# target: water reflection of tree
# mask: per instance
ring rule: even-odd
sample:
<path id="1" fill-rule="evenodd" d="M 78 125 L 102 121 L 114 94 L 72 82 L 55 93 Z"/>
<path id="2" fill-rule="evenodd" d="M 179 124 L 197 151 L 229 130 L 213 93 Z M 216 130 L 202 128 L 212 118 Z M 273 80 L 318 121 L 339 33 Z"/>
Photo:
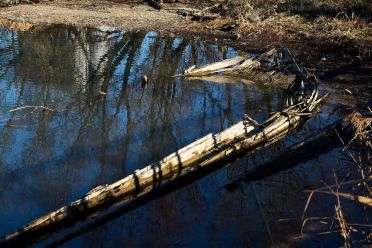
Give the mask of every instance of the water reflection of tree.
<path id="1" fill-rule="evenodd" d="M 38 110 L 23 117 L 24 112 L 5 114 L 9 124 L 23 124 L 26 129 L 10 128 L 11 125 L 1 126 L 0 157 L 16 153 L 10 149 L 16 146 L 19 160 L 15 159 L 11 162 L 17 164 L 15 171 L 27 168 L 28 183 L 34 186 L 19 195 L 29 194 L 34 197 L 33 201 L 49 210 L 61 205 L 61 195 L 65 197 L 62 201 L 71 200 L 95 184 L 105 183 L 117 179 L 134 170 L 160 158 L 207 132 L 219 130 L 234 122 L 235 104 L 241 100 L 246 102 L 247 111 L 256 111 L 255 99 L 262 96 L 247 92 L 253 90 L 243 86 L 244 91 L 231 85 L 216 85 L 170 78 L 190 65 L 215 61 L 227 55 L 226 49 L 205 43 L 195 39 L 167 38 L 155 33 L 135 32 L 119 32 L 107 30 L 81 29 L 74 27 L 52 26 L 30 32 L 16 34 L 17 38 L 9 42 L 9 52 L 18 52 L 12 57 L 1 56 L 2 70 L 2 89 L 6 95 L 15 84 L 17 94 L 8 102 L 1 100 L 2 111 L 27 104 L 48 106 L 64 111 L 60 113 L 52 113 Z M 146 73 L 151 81 L 146 91 L 140 87 L 140 77 Z M 18 183 L 24 179 L 20 173 L 15 179 L 5 179 L 4 184 Z M 198 195 L 199 190 L 196 185 L 192 194 Z M 9 159 L 1 159 L 2 163 L 9 163 Z M 5 200 L 0 196 L 0 206 Z M 21 146 L 17 139 L 21 140 L 25 144 Z M 165 209 L 158 212 L 166 215 Z M 25 131 L 28 138 L 24 138 Z"/>

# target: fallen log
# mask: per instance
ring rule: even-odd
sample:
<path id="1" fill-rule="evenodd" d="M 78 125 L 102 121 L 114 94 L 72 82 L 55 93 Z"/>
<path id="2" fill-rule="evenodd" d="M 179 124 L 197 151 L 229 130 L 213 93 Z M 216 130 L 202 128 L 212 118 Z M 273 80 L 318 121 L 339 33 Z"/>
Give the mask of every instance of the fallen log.
<path id="1" fill-rule="evenodd" d="M 301 141 L 291 146 L 287 149 L 269 160 L 266 160 L 252 170 L 249 171 L 244 175 L 236 179 L 223 187 L 230 192 L 240 187 L 241 182 L 248 182 L 261 179 L 268 176 L 272 175 L 277 172 L 294 166 L 309 159 L 313 158 L 330 150 L 341 143 L 336 136 L 334 129 L 342 128 L 342 121 L 337 121 L 306 137 Z M 46 248 L 59 246 L 93 229 L 103 225 L 145 204 L 150 201 L 161 197 L 185 186 L 224 166 L 232 164 L 239 156 L 221 160 L 212 167 L 204 167 L 206 170 L 201 169 L 171 182 L 164 187 L 156 191 L 152 191 L 130 202 L 130 204 L 124 204 L 112 211 L 106 214 L 100 216 L 70 232 L 59 237 L 44 247 Z M 244 156 L 249 156 L 260 149 L 256 149 L 244 154 Z M 349 135 L 348 129 L 344 128 L 342 130 L 345 135 Z M 264 145 L 267 146 L 271 143 L 275 143 L 275 140 L 270 141 Z M 323 144 L 327 144 L 326 148 Z"/>
<path id="2" fill-rule="evenodd" d="M 82 198 L 68 205 L 50 213 L 26 225 L 20 229 L 0 239 L 0 246 L 16 246 L 33 243 L 57 226 L 70 221 L 74 221 L 85 215 L 93 212 L 101 207 L 112 205 L 117 201 L 129 200 L 150 191 L 175 178 L 194 170 L 198 169 L 197 165 L 199 161 L 204 160 L 217 150 L 230 144 L 234 141 L 242 138 L 255 128 L 242 121 L 218 134 L 209 134 L 159 161 L 158 163 L 152 164 L 110 185 L 104 185 L 96 187 L 89 192 Z"/>
<path id="3" fill-rule="evenodd" d="M 214 73 L 228 67 L 233 66 L 246 60 L 244 59 L 246 58 L 239 56 L 233 58 L 224 60 L 219 62 L 213 63 L 200 68 L 199 69 L 194 66 L 193 66 L 186 70 L 184 74 L 187 75 L 204 75 Z"/>
<path id="4" fill-rule="evenodd" d="M 194 65 L 185 70 L 184 72 L 174 76 L 177 77 L 187 77 L 191 80 L 206 80 L 216 82 L 222 82 L 229 83 L 227 77 L 233 78 L 230 83 L 242 79 L 252 81 L 261 85 L 267 85 L 289 89 L 288 92 L 293 91 L 289 86 L 297 80 L 301 79 L 309 82 L 312 77 L 316 82 L 316 78 L 305 70 L 300 68 L 294 58 L 291 52 L 287 49 L 279 52 L 275 49 L 272 49 L 257 57 L 243 58 L 240 56 L 205 65 L 199 68 Z"/>
<path id="5" fill-rule="evenodd" d="M 217 164 L 233 157 L 240 156 L 248 151 L 252 151 L 256 148 L 275 142 L 291 130 L 297 127 L 314 113 L 314 109 L 319 106 L 328 96 L 318 99 L 318 93 L 313 93 L 308 99 L 304 100 L 277 113 L 263 124 L 256 128 L 255 133 L 251 134 L 256 126 L 249 121 L 242 121 L 227 129 L 217 134 L 209 134 L 164 158 L 160 161 L 150 165 L 110 185 L 102 185 L 93 189 L 81 198 L 64 207 L 45 215 L 15 231 L 0 238 L 0 247 L 16 247 L 29 245 L 51 236 L 54 232 L 70 224 L 85 218 L 98 211 L 120 204 L 129 203 L 137 198 L 156 191 L 174 180 L 201 169 L 212 168 Z"/>
<path id="6" fill-rule="evenodd" d="M 246 58 L 239 56 L 229 59 L 223 60 L 219 62 L 208 64 L 200 68 L 196 68 L 196 65 L 192 66 L 184 71 L 184 73 L 176 75 L 177 76 L 191 77 L 200 76 L 205 76 L 218 73 L 225 72 L 229 72 L 230 75 L 234 73 L 238 73 L 243 70 L 252 69 L 260 67 L 262 63 L 262 61 L 267 60 L 278 51 L 275 49 L 271 49 L 258 57 L 254 59 L 250 58 Z"/>

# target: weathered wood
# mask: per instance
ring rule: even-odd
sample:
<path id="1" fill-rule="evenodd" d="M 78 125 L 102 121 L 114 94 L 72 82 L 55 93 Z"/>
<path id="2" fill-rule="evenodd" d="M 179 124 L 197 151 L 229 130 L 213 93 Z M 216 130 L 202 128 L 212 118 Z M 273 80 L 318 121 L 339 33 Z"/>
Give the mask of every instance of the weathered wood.
<path id="1" fill-rule="evenodd" d="M 237 156 L 247 151 L 251 151 L 258 147 L 274 142 L 294 128 L 298 126 L 311 115 L 312 110 L 322 102 L 325 98 L 317 99 L 317 94 L 312 94 L 308 100 L 299 103 L 275 114 L 269 121 L 265 122 L 265 127 L 260 130 L 257 130 L 255 134 L 249 135 L 255 128 L 246 121 L 242 121 L 227 129 L 217 134 L 209 134 L 204 137 L 173 153 L 156 163 L 150 165 L 110 185 L 102 185 L 93 189 L 84 196 L 68 205 L 50 213 L 24 226 L 18 230 L 5 236 L 0 239 L 0 246 L 4 246 L 13 247 L 18 245 L 31 244 L 43 238 L 50 236 L 53 232 L 67 223 L 73 222 L 98 210 L 113 206 L 119 202 L 122 204 L 159 188 L 175 179 L 203 168 L 209 168 L 232 157 Z"/>
<path id="2" fill-rule="evenodd" d="M 15 244 L 22 242 L 28 243 L 38 235 L 66 221 L 70 221 L 76 217 L 88 213 L 105 205 L 109 205 L 118 200 L 129 200 L 137 196 L 145 193 L 177 177 L 198 169 L 198 163 L 212 154 L 220 148 L 229 145 L 235 141 L 241 139 L 255 128 L 242 121 L 218 134 L 209 134 L 202 138 L 175 152 L 164 158 L 156 164 L 152 164 L 110 185 L 106 185 L 100 186 L 92 190 L 82 198 L 68 205 L 50 213 L 26 225 L 17 231 L 7 235 L 0 239 L 0 245 Z"/>
<path id="3" fill-rule="evenodd" d="M 195 75 L 210 74 L 214 72 L 237 64 L 240 63 L 245 60 L 245 58 L 240 56 L 238 56 L 233 58 L 232 58 L 206 65 L 198 69 L 194 66 L 193 66 L 185 71 L 188 72 L 185 74 L 190 75 Z"/>
<path id="4" fill-rule="evenodd" d="M 289 148 L 269 159 L 265 159 L 256 167 L 250 170 L 243 175 L 223 187 L 231 192 L 240 187 L 240 183 L 243 182 L 258 180 L 271 175 L 282 170 L 295 166 L 302 162 L 315 157 L 320 154 L 324 154 L 336 146 L 340 142 L 336 136 L 334 129 L 337 128 L 337 129 L 341 128 L 342 121 L 340 120 L 329 125 L 305 137 L 299 142 L 289 147 Z M 160 190 L 144 198 L 136 198 L 136 201 L 130 202 L 136 206 L 126 204 L 105 215 L 100 216 L 72 231 L 54 240 L 44 248 L 56 247 L 61 245 L 70 240 L 123 215 L 131 210 L 141 206 L 151 200 L 156 199 L 166 194 L 174 191 L 196 180 L 204 175 L 208 174 L 209 171 L 199 171 L 192 178 L 188 178 L 174 185 L 169 184 L 162 189 L 166 191 L 164 192 Z M 232 163 L 235 159 L 222 161 L 224 165 Z M 258 150 L 254 150 L 249 153 L 244 153 L 244 155 L 249 155 Z M 276 142 L 274 140 L 265 144 L 269 145 Z M 327 143 L 326 147 L 321 148 L 323 143 Z"/>
<path id="5" fill-rule="evenodd" d="M 261 66 L 261 62 L 269 58 L 276 53 L 276 49 L 271 49 L 261 55 L 255 59 L 250 58 L 246 59 L 243 57 L 239 56 L 229 59 L 223 60 L 219 62 L 208 64 L 200 68 L 198 68 L 194 65 L 189 68 L 185 70 L 183 74 L 175 75 L 178 76 L 194 77 L 197 76 L 205 76 L 209 75 L 223 72 L 227 72 L 231 75 L 238 72 L 242 70 L 251 69 L 257 68 Z"/>

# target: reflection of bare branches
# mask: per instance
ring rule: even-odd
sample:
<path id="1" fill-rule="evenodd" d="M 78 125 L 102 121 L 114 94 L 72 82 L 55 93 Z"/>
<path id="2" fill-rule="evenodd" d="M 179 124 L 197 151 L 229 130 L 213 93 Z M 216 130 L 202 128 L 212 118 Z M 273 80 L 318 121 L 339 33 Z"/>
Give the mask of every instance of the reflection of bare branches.
<path id="1" fill-rule="evenodd" d="M 48 107 L 44 106 L 40 106 L 34 105 L 35 106 L 29 105 L 25 106 L 18 107 L 10 110 L 9 111 L 9 112 L 13 112 L 24 109 L 31 108 L 35 109 L 39 108 L 53 112 L 61 112 L 58 110 L 52 109 Z"/>
<path id="2" fill-rule="evenodd" d="M 269 224 L 266 217 L 266 214 L 262 206 L 261 200 L 259 198 L 255 188 L 255 185 L 252 183 L 251 185 L 255 195 L 255 197 L 261 211 L 262 216 L 265 224 L 266 229 L 272 245 L 274 245 L 274 241 L 271 233 Z"/>
<path id="3" fill-rule="evenodd" d="M 47 33 L 30 37 L 26 32 L 21 38 L 22 61 L 10 69 L 16 68 L 13 81 L 8 80 L 10 75 L 4 75 L 10 86 L 6 93 L 14 91 L 23 94 L 11 99 L 11 105 L 7 101 L 5 106 L 18 106 L 12 113 L 5 113 L 14 121 L 15 111 L 24 109 L 41 110 L 31 124 L 27 118 L 21 119 L 28 126 L 27 133 L 32 137 L 24 140 L 27 145 L 17 152 L 26 157 L 18 164 L 21 169 L 27 164 L 36 165 L 42 164 L 43 172 L 49 173 L 50 167 L 63 177 L 63 184 L 53 186 L 68 192 L 63 200 L 71 199 L 71 195 L 76 195 L 77 189 L 71 186 L 77 177 L 84 177 L 88 172 L 92 177 L 88 180 L 81 180 L 82 187 L 88 187 L 100 180 L 112 180 L 106 174 L 115 172 L 115 168 L 123 168 L 115 177 L 128 173 L 128 167 L 135 163 L 136 159 L 142 163 L 162 156 L 172 147 L 178 147 L 208 131 L 221 128 L 226 125 L 225 120 L 228 113 L 229 122 L 235 121 L 241 110 L 234 106 L 234 99 L 244 97 L 234 85 L 229 86 L 229 94 L 224 94 L 225 86 L 196 82 L 189 84 L 177 79 L 160 76 L 172 75 L 187 63 L 185 59 L 190 55 L 190 40 L 184 39 L 175 47 L 175 38 L 169 38 L 168 42 L 161 36 L 148 45 L 153 48 L 150 52 L 142 48 L 147 44 L 144 40 L 145 33 L 129 33 L 111 44 L 103 59 L 99 60 L 98 67 L 87 71 L 87 77 L 81 78 L 75 74 L 66 73 L 77 67 L 73 52 L 79 44 L 74 40 L 87 34 L 83 32 L 75 32 L 76 37 L 65 40 L 65 35 L 72 35 L 72 32 L 54 33 L 48 37 Z M 19 129 L 6 128 L 9 138 L 5 134 L 1 136 L 1 155 L 5 154 L 3 147 L 17 146 L 13 143 Z M 40 177 L 24 173 L 34 184 L 38 195 L 51 195 L 51 189 L 40 189 L 43 185 L 41 179 L 44 173 L 39 173 Z M 139 84 L 135 84 L 144 71 L 152 80 L 147 91 L 143 92 L 143 99 L 139 101 Z M 213 55 L 215 49 L 206 44 L 193 47 L 200 60 L 205 55 L 197 49 L 209 49 L 208 54 Z M 78 79 L 87 83 L 87 91 L 77 91 L 76 83 Z M 81 52 L 82 59 L 89 65 L 88 47 Z M 141 156 L 138 151 L 144 147 L 150 151 L 145 156 Z M 46 197 L 40 200 L 34 197 L 36 204 L 45 205 Z M 221 109 L 221 105 L 228 106 L 229 111 L 220 111 L 218 116 L 216 109 Z M 29 171 L 34 174 L 38 170 L 29 165 Z M 96 165 L 103 168 L 98 172 L 92 167 Z M 26 69 L 32 58 L 36 63 Z M 82 43 L 94 42 L 87 39 L 81 39 Z M 157 185 L 161 184 L 160 173 L 157 178 Z M 12 89 L 21 80 L 22 86 Z M 102 178 L 97 179 L 95 173 L 101 173 Z M 56 204 L 54 197 L 48 206 Z M 54 46 L 55 40 L 64 40 Z M 39 44 L 44 44 L 42 49 L 38 50 Z M 103 171 L 109 164 L 113 167 Z M 214 97 L 213 104 L 208 96 Z M 48 114 L 57 111 L 58 115 Z M 217 123 L 221 120 L 220 128 Z M 53 176 L 48 177 L 52 182 Z M 125 84 L 129 81 L 134 83 Z M 106 93 L 102 95 L 99 91 Z M 152 65 L 147 62 L 152 61 Z"/>
<path id="4" fill-rule="evenodd" d="M 350 216 L 350 208 L 342 208 L 341 204 L 345 198 L 346 199 L 350 200 L 350 204 L 356 203 L 353 207 L 361 207 L 367 215 L 368 210 L 364 207 L 371 207 L 372 203 L 370 185 L 372 178 L 370 166 L 368 163 L 368 158 L 370 150 L 369 144 L 364 142 L 364 137 L 357 139 L 357 135 L 351 132 L 352 128 L 350 128 L 350 119 L 355 118 L 360 119 L 362 115 L 356 115 L 354 112 L 349 119 L 348 126 L 351 133 L 351 137 L 343 137 L 340 133 L 336 131 L 337 137 L 341 142 L 343 146 L 342 152 L 348 156 L 353 163 L 346 175 L 339 171 L 334 171 L 332 176 L 336 183 L 332 185 L 328 185 L 312 190 L 308 190 L 309 194 L 303 213 L 301 231 L 302 235 L 306 226 L 309 221 L 316 221 L 321 222 L 327 219 L 329 219 L 338 224 L 329 225 L 329 231 L 320 234 L 331 234 L 335 232 L 340 233 L 344 241 L 344 247 L 351 247 L 354 241 L 365 242 L 370 242 L 371 235 L 366 235 L 366 232 L 362 229 L 370 226 L 368 217 L 362 220 L 362 221 L 367 223 L 350 224 L 346 219 L 346 216 Z M 315 194 L 320 194 L 333 195 L 335 199 L 334 212 L 334 217 L 309 217 L 305 218 L 306 213 L 310 208 L 311 201 L 315 198 Z M 359 156 L 355 156 L 363 150 L 367 155 L 367 157 Z M 352 150 L 352 146 L 359 146 L 359 151 Z M 351 177 L 352 175 L 354 179 L 346 181 L 344 179 Z M 356 127 L 355 133 L 361 132 Z M 354 233 L 360 234 L 359 237 L 355 237 Z M 347 138 L 352 141 L 347 142 Z M 342 181 L 338 179 L 342 177 Z M 361 148 L 360 146 L 365 146 Z"/>

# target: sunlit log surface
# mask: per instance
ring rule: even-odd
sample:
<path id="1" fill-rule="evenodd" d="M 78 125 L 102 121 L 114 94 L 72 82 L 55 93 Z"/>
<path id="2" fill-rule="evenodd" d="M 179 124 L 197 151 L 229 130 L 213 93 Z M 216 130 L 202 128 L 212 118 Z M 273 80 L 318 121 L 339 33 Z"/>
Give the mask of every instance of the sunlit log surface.
<path id="1" fill-rule="evenodd" d="M 271 49 L 258 57 L 254 59 L 250 58 L 246 58 L 239 56 L 210 64 L 206 65 L 202 67 L 198 68 L 194 65 L 189 68 L 185 70 L 183 74 L 175 75 L 178 76 L 194 77 L 197 76 L 204 76 L 223 72 L 229 75 L 234 75 L 244 70 L 251 70 L 257 68 L 261 66 L 263 61 L 267 60 L 278 51 L 275 49 Z"/>
<path id="2" fill-rule="evenodd" d="M 216 164 L 229 158 L 240 155 L 247 152 L 274 142 L 281 138 L 292 129 L 298 126 L 313 113 L 314 109 L 322 103 L 327 97 L 317 98 L 318 94 L 315 92 L 309 98 L 275 114 L 265 122 L 264 127 L 259 128 L 254 134 L 250 135 L 250 132 L 254 130 L 254 126 L 249 124 L 251 121 L 242 121 L 227 129 L 217 134 L 209 134 L 204 137 L 173 153 L 156 163 L 150 165 L 110 185 L 102 185 L 95 188 L 90 191 L 83 197 L 59 209 L 39 218 L 16 231 L 7 235 L 0 240 L 0 245 L 12 247 L 31 244 L 49 236 L 53 234 L 52 231 L 62 227 L 64 224 L 74 222 L 99 210 L 113 206 L 118 202 L 123 204 L 157 189 L 164 186 L 171 181 L 203 168 L 212 167 Z"/>

